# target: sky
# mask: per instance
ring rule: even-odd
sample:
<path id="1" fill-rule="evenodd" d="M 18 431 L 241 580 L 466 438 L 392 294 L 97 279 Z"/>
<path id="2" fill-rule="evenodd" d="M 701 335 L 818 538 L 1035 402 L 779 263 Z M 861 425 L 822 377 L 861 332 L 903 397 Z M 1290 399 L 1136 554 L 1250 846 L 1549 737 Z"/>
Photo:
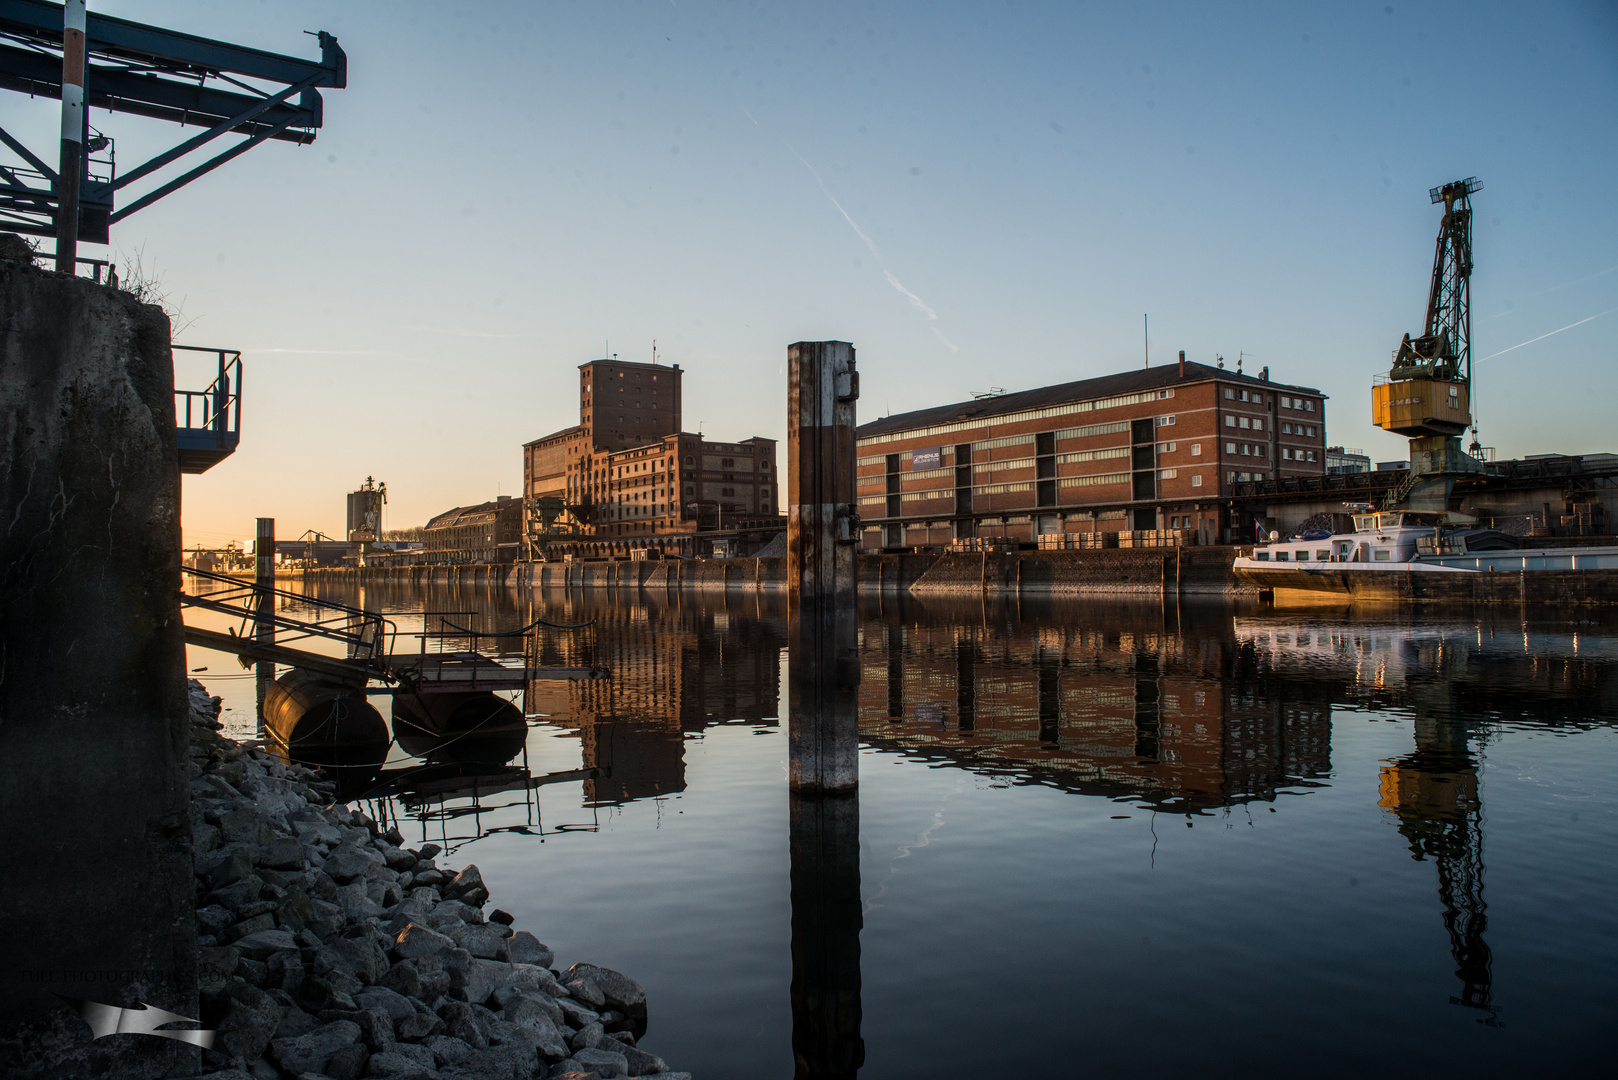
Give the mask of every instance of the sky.
<path id="1" fill-rule="evenodd" d="M 1116 372 L 1146 361 L 1142 316 L 1150 316 L 1150 363 L 1225 360 L 1327 393 L 1328 438 L 1386 461 L 1407 457 L 1403 441 L 1370 426 L 1369 388 L 1404 333 L 1421 331 L 1440 211 L 1428 189 L 1475 175 L 1474 396 L 1482 441 L 1501 455 L 1617 451 L 1618 343 L 1618 7 L 1606 2 L 1483 3 L 736 3 L 671 0 L 517 3 L 91 0 L 92 10 L 278 52 L 317 57 L 312 30 L 334 32 L 349 56 L 349 88 L 325 91 L 325 125 L 313 145 L 264 144 L 114 227 L 112 254 L 161 281 L 182 343 L 243 350 L 243 443 L 232 459 L 183 483 L 186 544 L 250 538 L 255 516 L 275 517 L 278 535 L 342 534 L 345 493 L 371 475 L 388 485 L 387 528 L 415 525 L 448 508 L 521 492 L 521 444 L 576 422 L 576 366 L 607 354 L 683 366 L 685 427 L 718 438 L 785 437 L 785 349 L 795 340 L 851 340 L 862 372 L 861 418 Z M 93 112 L 126 169 L 191 132 L 141 118 Z M 9 95 L 6 128 L 54 156 L 56 104 Z M 182 366 L 181 385 L 208 381 Z"/>

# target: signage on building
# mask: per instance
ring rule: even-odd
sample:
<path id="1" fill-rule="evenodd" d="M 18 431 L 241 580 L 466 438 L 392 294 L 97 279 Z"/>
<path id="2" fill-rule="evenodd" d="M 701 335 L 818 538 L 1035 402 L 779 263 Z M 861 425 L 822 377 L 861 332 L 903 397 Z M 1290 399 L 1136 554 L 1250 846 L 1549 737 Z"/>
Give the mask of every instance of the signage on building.
<path id="1" fill-rule="evenodd" d="M 911 466 L 912 471 L 934 469 L 941 467 L 942 459 L 942 447 L 932 447 L 912 451 Z"/>

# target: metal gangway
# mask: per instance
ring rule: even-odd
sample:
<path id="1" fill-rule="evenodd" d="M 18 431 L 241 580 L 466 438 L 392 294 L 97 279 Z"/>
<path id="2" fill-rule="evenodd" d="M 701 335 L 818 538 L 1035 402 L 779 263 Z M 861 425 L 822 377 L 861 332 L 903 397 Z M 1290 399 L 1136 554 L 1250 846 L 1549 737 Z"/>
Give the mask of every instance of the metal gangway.
<path id="1" fill-rule="evenodd" d="M 221 587 L 205 593 L 180 592 L 181 606 L 223 614 L 237 621 L 222 632 L 186 623 L 185 640 L 189 644 L 235 654 L 244 662 L 268 662 L 304 668 L 346 683 L 362 686 L 374 678 L 391 684 L 395 679 L 388 661 L 397 631 L 394 623 L 375 612 L 274 587 L 228 574 L 187 567 L 184 573 Z M 337 656 L 307 647 L 323 641 L 340 647 L 343 655 Z M 299 609 L 300 615 L 289 614 L 287 607 Z"/>

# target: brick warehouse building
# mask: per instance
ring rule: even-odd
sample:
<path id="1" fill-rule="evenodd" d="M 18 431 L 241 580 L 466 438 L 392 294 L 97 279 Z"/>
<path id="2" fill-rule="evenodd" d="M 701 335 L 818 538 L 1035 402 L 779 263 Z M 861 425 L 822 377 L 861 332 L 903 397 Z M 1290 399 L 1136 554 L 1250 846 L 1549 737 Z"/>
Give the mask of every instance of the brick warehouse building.
<path id="1" fill-rule="evenodd" d="M 1316 389 L 1269 382 L 1267 368 L 1257 377 L 1183 360 L 1178 363 L 924 409 L 871 421 L 857 428 L 858 511 L 865 525 L 861 548 L 940 547 L 959 537 L 998 536 L 1030 543 L 1040 534 L 1168 529 L 1190 529 L 1198 543 L 1233 542 L 1227 501 L 1236 482 L 1324 474 L 1325 463 L 1324 395 Z"/>
<path id="2" fill-rule="evenodd" d="M 721 444 L 682 430 L 682 373 L 680 367 L 609 360 L 595 360 L 580 366 L 580 423 L 524 445 L 524 497 L 531 508 L 543 497 L 561 498 L 592 541 L 591 553 L 624 553 L 640 546 L 694 553 L 690 540 L 698 533 L 780 522 L 775 440 L 759 437 Z"/>

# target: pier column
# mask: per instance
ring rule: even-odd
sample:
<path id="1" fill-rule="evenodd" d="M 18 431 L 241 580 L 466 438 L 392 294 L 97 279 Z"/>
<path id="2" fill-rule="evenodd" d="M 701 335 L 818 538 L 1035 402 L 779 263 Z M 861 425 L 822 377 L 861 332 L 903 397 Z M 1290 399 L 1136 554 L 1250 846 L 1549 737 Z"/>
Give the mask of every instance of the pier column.
<path id="1" fill-rule="evenodd" d="M 254 626 L 254 641 L 268 644 L 274 642 L 273 606 L 275 531 L 275 519 L 259 517 L 256 521 L 255 554 L 256 619 Z M 258 734 L 263 737 L 263 709 L 269 687 L 275 678 L 275 666 L 273 662 L 259 660 L 255 667 L 257 703 Z"/>
<path id="2" fill-rule="evenodd" d="M 789 784 L 800 793 L 854 792 L 857 787 L 857 690 L 860 680 L 855 611 L 855 553 L 859 535 L 855 495 L 855 404 L 859 388 L 853 346 L 843 342 L 815 342 L 790 345 L 788 360 L 788 487 L 787 578 L 789 638 Z"/>
<path id="3" fill-rule="evenodd" d="M 94 1040 L 90 1027 L 53 992 L 110 1006 L 157 1008 L 196 1018 L 197 960 L 187 761 L 190 724 L 181 608 L 180 481 L 169 323 L 161 310 L 85 278 L 46 272 L 19 260 L 0 263 L 0 440 L 8 456 L 0 477 L 0 644 L 0 820 L 5 823 L 7 873 L 0 878 L 0 1076 L 157 1077 L 196 1070 L 197 1050 L 172 1040 L 125 1034 Z"/>
<path id="4" fill-rule="evenodd" d="M 860 528 L 855 513 L 855 402 L 859 391 L 853 346 L 842 342 L 798 343 L 789 347 L 787 597 L 789 648 L 788 699 L 790 834 L 793 974 L 791 988 L 796 1078 L 854 1078 L 864 1058 L 861 1025 L 859 826 L 858 821 L 858 692 L 860 669 L 857 647 L 855 553 Z"/>

